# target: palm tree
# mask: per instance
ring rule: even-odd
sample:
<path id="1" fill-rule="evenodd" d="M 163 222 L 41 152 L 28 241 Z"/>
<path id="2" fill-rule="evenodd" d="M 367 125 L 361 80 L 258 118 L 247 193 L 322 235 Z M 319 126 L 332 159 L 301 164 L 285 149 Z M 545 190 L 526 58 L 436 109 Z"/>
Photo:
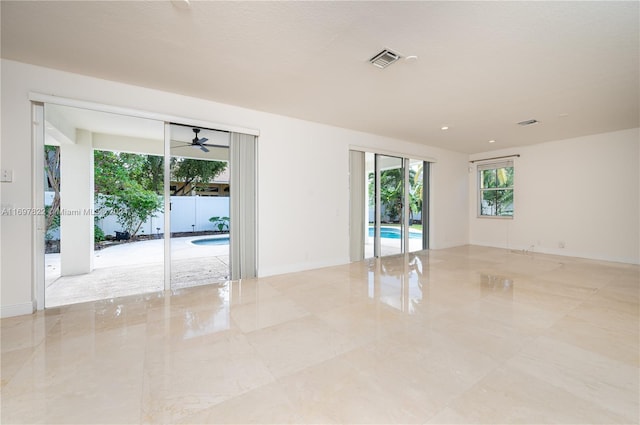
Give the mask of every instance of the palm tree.
<path id="1" fill-rule="evenodd" d="M 416 214 L 422 211 L 423 199 L 423 164 L 421 161 L 415 169 L 410 169 L 409 174 L 410 179 L 409 192 L 409 196 L 410 208 L 409 212 L 410 216 L 410 223 L 412 222 L 414 214 Z"/>
<path id="2" fill-rule="evenodd" d="M 381 171 L 380 182 L 380 195 L 381 203 L 385 208 L 385 212 L 393 222 L 397 218 L 401 211 L 400 206 L 402 205 L 403 181 L 404 174 L 402 168 L 395 168 Z M 420 163 L 417 167 L 409 169 L 409 219 L 413 221 L 413 216 L 421 211 L 423 202 L 422 198 L 423 184 L 422 172 L 424 164 Z M 370 175 L 369 198 L 373 200 L 374 186 L 372 176 Z"/>

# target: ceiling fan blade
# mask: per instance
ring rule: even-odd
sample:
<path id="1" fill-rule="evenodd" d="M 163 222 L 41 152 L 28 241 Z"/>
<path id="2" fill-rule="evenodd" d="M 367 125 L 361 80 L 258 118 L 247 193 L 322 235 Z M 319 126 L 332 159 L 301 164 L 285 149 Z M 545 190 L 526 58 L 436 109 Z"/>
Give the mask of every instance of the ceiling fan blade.
<path id="1" fill-rule="evenodd" d="M 209 151 L 210 150 L 205 147 L 206 146 L 200 145 L 200 149 L 203 151 L 208 153 Z"/>
<path id="2" fill-rule="evenodd" d="M 204 143 L 208 141 L 208 138 L 200 138 L 199 140 L 198 138 L 198 143 L 202 145 Z"/>

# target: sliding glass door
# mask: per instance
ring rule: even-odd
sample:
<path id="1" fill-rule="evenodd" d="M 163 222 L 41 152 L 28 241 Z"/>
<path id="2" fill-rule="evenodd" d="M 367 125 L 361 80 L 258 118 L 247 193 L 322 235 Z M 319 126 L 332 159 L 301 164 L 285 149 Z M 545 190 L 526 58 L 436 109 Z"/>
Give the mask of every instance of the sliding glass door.
<path id="1" fill-rule="evenodd" d="M 230 216 L 229 147 L 230 133 L 189 126 L 171 124 L 170 129 L 170 161 L 169 165 L 170 227 L 171 289 L 228 281 L 230 276 L 229 246 Z"/>
<path id="2" fill-rule="evenodd" d="M 350 254 L 352 261 L 421 250 L 428 248 L 428 209 L 429 163 L 421 160 L 366 152 L 350 151 Z"/>
<path id="3" fill-rule="evenodd" d="M 405 216 L 404 193 L 404 162 L 403 158 L 375 154 L 375 176 L 374 180 L 375 206 L 375 220 L 373 228 L 369 231 L 374 234 L 374 250 L 375 256 L 384 256 L 404 253 Z"/>
<path id="4" fill-rule="evenodd" d="M 35 175 L 35 207 L 44 212 L 33 220 L 38 255 L 34 274 L 38 309 L 76 303 L 253 277 L 257 274 L 257 136 L 250 134 L 175 124 L 153 117 L 131 116 L 117 108 L 96 109 L 48 103 L 32 104 Z"/>
<path id="5" fill-rule="evenodd" d="M 428 248 L 428 228 L 429 195 L 428 191 L 429 187 L 429 162 L 413 159 L 408 159 L 407 182 L 406 181 L 408 222 L 407 243 L 408 241 L 407 251 L 412 252 L 422 250 Z"/>

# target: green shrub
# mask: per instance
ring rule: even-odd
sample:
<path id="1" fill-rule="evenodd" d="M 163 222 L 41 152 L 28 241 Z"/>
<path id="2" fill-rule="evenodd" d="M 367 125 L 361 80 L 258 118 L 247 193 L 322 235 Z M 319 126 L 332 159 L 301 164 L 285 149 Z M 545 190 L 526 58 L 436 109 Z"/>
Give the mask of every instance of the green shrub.
<path id="1" fill-rule="evenodd" d="M 218 231 L 223 232 L 221 231 L 228 230 L 229 230 L 229 226 L 230 218 L 228 217 L 221 217 L 215 216 L 217 217 L 212 217 L 208 220 L 214 224 L 214 228 L 217 227 Z"/>
<path id="2" fill-rule="evenodd" d="M 100 242 L 105 240 L 105 235 L 102 229 L 96 224 L 94 224 L 94 242 Z"/>

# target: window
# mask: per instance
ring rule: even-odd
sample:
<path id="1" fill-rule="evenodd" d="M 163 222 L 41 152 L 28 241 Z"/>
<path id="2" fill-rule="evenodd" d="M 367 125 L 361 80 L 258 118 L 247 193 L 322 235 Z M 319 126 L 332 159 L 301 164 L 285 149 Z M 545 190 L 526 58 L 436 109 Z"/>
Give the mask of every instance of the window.
<path id="1" fill-rule="evenodd" d="M 513 217 L 513 201 L 514 191 L 513 187 L 514 173 L 513 161 L 504 161 L 496 163 L 490 163 L 478 165 L 479 193 L 479 216 L 484 217 Z"/>

